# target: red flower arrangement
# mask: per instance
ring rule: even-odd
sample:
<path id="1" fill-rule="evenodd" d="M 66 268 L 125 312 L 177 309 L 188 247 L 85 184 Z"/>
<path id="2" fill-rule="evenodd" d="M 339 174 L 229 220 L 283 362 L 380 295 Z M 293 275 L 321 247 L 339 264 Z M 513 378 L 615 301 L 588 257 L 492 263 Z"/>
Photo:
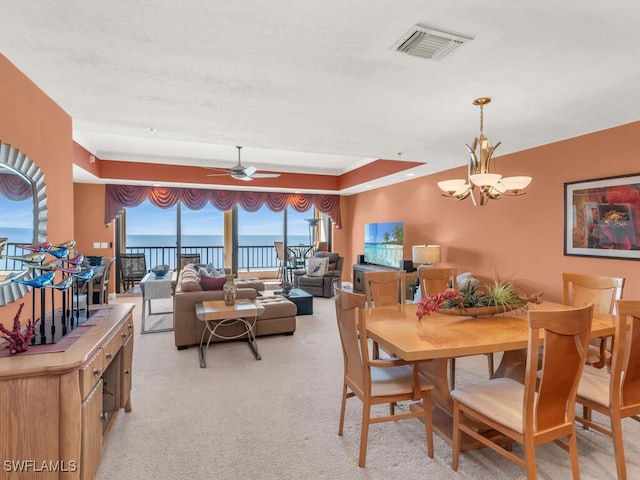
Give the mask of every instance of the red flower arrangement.
<path id="1" fill-rule="evenodd" d="M 25 303 L 21 303 L 13 321 L 13 329 L 10 331 L 4 327 L 4 325 L 0 322 L 0 332 L 5 335 L 0 335 L 0 337 L 8 341 L 10 354 L 15 354 L 28 350 L 31 341 L 34 336 L 34 330 L 35 324 L 30 320 L 28 321 L 25 332 L 23 334 L 20 320 L 20 316 Z"/>
<path id="2" fill-rule="evenodd" d="M 448 289 L 443 292 L 433 295 L 428 296 L 417 303 L 417 308 L 416 315 L 420 321 L 425 316 L 437 311 L 441 308 L 444 303 L 450 300 L 454 300 L 459 298 L 459 291 L 452 289 Z"/>

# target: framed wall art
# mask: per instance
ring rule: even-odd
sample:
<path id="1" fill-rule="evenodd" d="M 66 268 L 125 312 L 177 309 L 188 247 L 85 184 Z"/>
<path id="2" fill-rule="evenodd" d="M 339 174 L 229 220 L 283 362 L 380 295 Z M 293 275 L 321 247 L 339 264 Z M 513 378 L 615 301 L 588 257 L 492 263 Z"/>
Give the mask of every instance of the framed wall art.
<path id="1" fill-rule="evenodd" d="M 564 187 L 565 199 L 565 208 L 564 255 L 570 255 L 640 260 L 640 174 L 629 175 L 565 183 Z"/>

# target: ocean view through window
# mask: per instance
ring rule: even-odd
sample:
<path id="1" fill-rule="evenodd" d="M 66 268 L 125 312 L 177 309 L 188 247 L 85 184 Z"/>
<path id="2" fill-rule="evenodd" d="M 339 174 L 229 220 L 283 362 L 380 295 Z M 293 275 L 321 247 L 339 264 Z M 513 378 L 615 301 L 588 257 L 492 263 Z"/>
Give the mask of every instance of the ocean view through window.
<path id="1" fill-rule="evenodd" d="M 273 212 L 265 206 L 253 213 L 238 208 L 238 237 L 239 255 L 238 270 L 247 270 L 263 268 L 272 269 L 277 267 L 274 242 L 283 240 L 283 212 Z M 173 266 L 175 262 L 169 260 L 172 254 L 175 258 L 175 248 L 177 244 L 177 217 L 176 208 L 162 209 L 153 205 L 147 200 L 137 207 L 126 210 L 126 243 L 127 251 L 139 251 L 144 248 L 168 249 L 162 260 Z M 208 205 L 200 210 L 192 210 L 182 206 L 181 211 L 181 239 L 182 251 L 192 253 L 201 252 L 201 263 L 211 263 L 219 267 L 223 266 L 224 226 L 224 213 Z M 288 245 L 305 245 L 309 244 L 308 223 L 304 219 L 311 216 L 311 212 L 297 212 L 289 207 L 287 214 L 288 218 L 287 226 L 288 232 L 287 241 Z M 268 255 L 262 254 L 259 258 L 249 253 L 253 247 L 254 251 L 259 247 L 267 251 Z M 150 268 L 159 261 L 149 257 L 146 262 Z"/>

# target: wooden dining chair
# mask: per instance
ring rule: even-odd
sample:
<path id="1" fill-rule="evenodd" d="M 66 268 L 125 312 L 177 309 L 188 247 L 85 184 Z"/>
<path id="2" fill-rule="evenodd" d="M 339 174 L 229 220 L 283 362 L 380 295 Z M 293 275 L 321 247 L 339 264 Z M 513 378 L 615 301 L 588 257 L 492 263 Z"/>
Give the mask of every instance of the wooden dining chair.
<path id="1" fill-rule="evenodd" d="M 623 297 L 624 278 L 585 274 L 563 273 L 563 304 L 574 306 L 582 306 L 590 303 L 594 305 L 594 312 L 614 314 L 617 300 Z M 586 363 L 595 367 L 601 368 L 608 364 L 611 358 L 612 338 L 604 339 L 597 338 L 591 341 Z"/>
<path id="2" fill-rule="evenodd" d="M 622 419 L 631 417 L 639 422 L 640 408 L 640 300 L 618 300 L 617 305 L 616 330 L 610 370 L 586 365 L 577 392 L 576 402 L 583 405 L 583 414 L 575 418 L 587 429 L 591 428 L 612 438 L 613 442 L 618 479 L 623 480 L 627 479 L 622 426 Z M 609 429 L 592 420 L 592 409 L 609 417 L 610 427 Z"/>
<path id="3" fill-rule="evenodd" d="M 570 452 L 573 479 L 579 479 L 578 453 L 575 432 L 575 402 L 579 379 L 585 365 L 593 313 L 593 305 L 573 309 L 552 311 L 528 310 L 529 331 L 526 370 L 524 385 L 510 378 L 497 378 L 453 390 L 451 394 L 454 400 L 452 469 L 458 471 L 462 432 L 526 469 L 528 480 L 536 479 L 535 446 L 554 441 Z M 500 435 L 522 444 L 524 448 L 524 459 L 502 447 L 498 442 Z M 478 420 L 494 431 L 494 435 L 483 435 L 473 426 Z M 541 369 L 538 373 L 538 362 L 541 351 L 541 334 L 544 334 L 544 355 Z M 561 441 L 566 437 L 568 442 Z"/>
<path id="4" fill-rule="evenodd" d="M 108 304 L 109 296 L 109 289 L 112 267 L 116 261 L 116 257 L 113 257 L 106 260 L 103 272 L 101 276 L 97 278 L 93 278 L 91 293 L 92 301 L 93 304 Z"/>
<path id="5" fill-rule="evenodd" d="M 365 295 L 366 303 L 367 307 L 378 307 L 398 305 L 404 303 L 406 288 L 406 271 L 402 270 L 392 270 L 388 271 L 373 271 L 364 273 Z M 373 358 L 379 358 L 379 345 L 374 341 L 372 344 L 372 350 Z M 386 352 L 392 355 L 392 352 Z"/>
<path id="6" fill-rule="evenodd" d="M 413 418 L 422 418 L 425 425 L 428 456 L 433 459 L 433 437 L 431 392 L 433 386 L 418 370 L 418 364 L 395 359 L 391 360 L 370 360 L 368 345 L 364 295 L 348 292 L 336 287 L 335 294 L 335 303 L 337 322 L 343 354 L 344 368 L 341 408 L 338 435 L 342 436 L 343 432 L 347 398 L 358 397 L 362 403 L 362 419 L 359 458 L 359 467 L 365 467 L 369 424 Z M 396 413 L 395 406 L 396 402 L 410 401 L 421 400 L 422 410 Z M 372 417 L 371 412 L 372 405 L 389 404 L 389 415 Z"/>

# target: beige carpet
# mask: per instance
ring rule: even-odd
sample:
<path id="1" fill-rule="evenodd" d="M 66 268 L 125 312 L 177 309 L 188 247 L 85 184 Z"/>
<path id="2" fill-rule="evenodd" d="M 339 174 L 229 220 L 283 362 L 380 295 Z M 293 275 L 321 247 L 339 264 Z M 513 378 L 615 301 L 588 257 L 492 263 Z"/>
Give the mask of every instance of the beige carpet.
<path id="1" fill-rule="evenodd" d="M 357 467 L 361 405 L 355 398 L 348 403 L 344 437 L 337 436 L 341 389 L 342 360 L 332 300 L 315 298 L 313 316 L 299 316 L 295 335 L 258 338 L 261 361 L 255 361 L 246 344 L 235 342 L 210 346 L 207 356 L 207 368 L 199 369 L 196 348 L 176 351 L 172 332 L 135 335 L 132 412 L 120 414 L 107 446 L 96 480 L 133 479 L 173 480 L 180 479 L 404 479 L 526 479 L 522 469 L 487 449 L 463 453 L 458 474 L 450 470 L 451 448 L 435 436 L 435 459 L 427 458 L 424 428 L 418 419 L 371 426 L 366 469 Z M 578 430 L 582 479 L 616 479 L 611 440 L 595 432 Z M 571 478 L 568 454 L 554 444 L 537 448 L 538 478 L 558 480 Z M 629 479 L 640 478 L 640 424 L 628 419 L 625 423 L 626 454 Z M 458 386 L 486 376 L 486 360 L 484 356 L 461 358 L 457 361 Z M 116 302 L 136 302 L 136 328 L 139 333 L 140 297 L 117 298 Z"/>

